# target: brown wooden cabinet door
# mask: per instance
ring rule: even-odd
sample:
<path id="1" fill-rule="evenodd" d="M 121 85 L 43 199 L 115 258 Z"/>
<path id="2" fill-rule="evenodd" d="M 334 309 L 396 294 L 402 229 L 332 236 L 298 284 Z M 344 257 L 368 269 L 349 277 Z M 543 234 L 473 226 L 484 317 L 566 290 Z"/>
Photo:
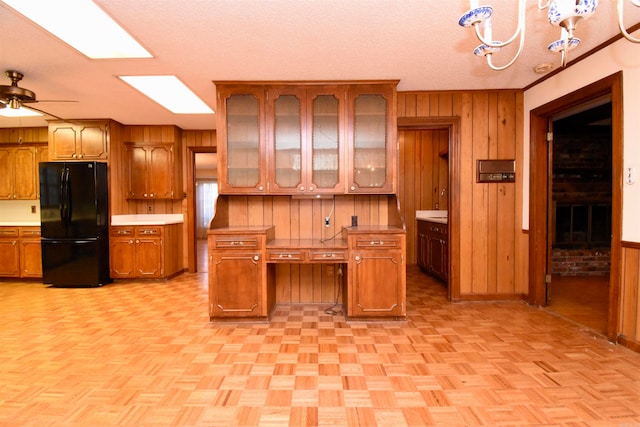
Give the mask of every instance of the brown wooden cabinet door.
<path id="1" fill-rule="evenodd" d="M 349 193 L 393 193 L 396 187 L 397 167 L 396 145 L 397 131 L 393 113 L 396 103 L 396 93 L 392 85 L 354 85 L 349 88 L 347 110 L 349 124 L 348 147 L 348 154 L 349 163 L 347 167 Z"/>
<path id="2" fill-rule="evenodd" d="M 351 278 L 348 316 L 361 317 L 403 316 L 405 312 L 404 301 L 404 286 L 403 273 L 404 265 L 401 251 L 393 250 L 375 250 L 367 251 L 363 250 L 353 252 L 350 272 Z"/>
<path id="3" fill-rule="evenodd" d="M 210 278 L 210 317 L 259 317 L 267 315 L 263 301 L 263 290 L 266 286 L 263 276 L 266 266 L 260 252 L 249 252 L 227 251 L 213 254 L 210 259 L 209 274 Z"/>
<path id="4" fill-rule="evenodd" d="M 162 240 L 161 238 L 136 238 L 135 243 L 135 276 L 141 278 L 158 278 L 163 277 Z"/>
<path id="5" fill-rule="evenodd" d="M 146 178 L 147 152 L 146 148 L 142 146 L 130 145 L 126 145 L 127 173 L 127 199 L 143 199 L 148 198 Z"/>
<path id="6" fill-rule="evenodd" d="M 220 194 L 236 194 L 240 193 L 255 194 L 263 194 L 267 193 L 266 176 L 266 158 L 265 99 L 265 92 L 264 87 L 250 87 L 239 85 L 226 86 L 218 85 L 217 137 L 219 142 L 218 148 L 219 190 Z"/>
<path id="7" fill-rule="evenodd" d="M 35 147 L 20 147 L 14 149 L 14 159 L 15 165 L 14 176 L 15 180 L 14 189 L 14 199 L 27 200 L 35 200 L 37 197 L 37 188 L 39 184 L 36 180 L 37 175 L 36 151 Z"/>
<path id="8" fill-rule="evenodd" d="M 173 198 L 174 193 L 173 178 L 174 169 L 173 146 L 165 144 L 147 147 L 147 191 L 149 198 L 169 199 Z"/>
<path id="9" fill-rule="evenodd" d="M 427 248 L 428 237 L 425 233 L 419 232 L 417 242 L 417 263 L 420 268 L 425 271 L 428 271 L 428 246 Z"/>
<path id="10" fill-rule="evenodd" d="M 42 268 L 41 245 L 40 239 L 27 238 L 29 239 L 22 238 L 20 244 L 20 252 L 21 272 L 20 277 L 26 278 L 31 277 L 35 278 L 42 277 Z"/>
<path id="11" fill-rule="evenodd" d="M 75 160 L 79 136 L 76 129 L 73 125 L 68 124 L 66 125 L 50 125 L 49 132 L 49 136 L 50 156 L 52 160 Z"/>
<path id="12" fill-rule="evenodd" d="M 436 236 L 428 235 L 427 244 L 429 272 L 430 272 L 440 278 L 444 278 L 444 264 L 445 260 L 444 255 L 444 247 L 442 239 Z"/>
<path id="13" fill-rule="evenodd" d="M 104 160 L 108 158 L 108 132 L 107 125 L 102 123 L 87 123 L 78 127 L 80 138 L 80 146 L 75 148 L 78 150 L 76 158 L 79 160 L 91 161 L 96 160 Z"/>
<path id="14" fill-rule="evenodd" d="M 15 172 L 14 152 L 12 148 L 2 147 L 0 150 L 0 171 L 2 171 L 0 174 L 0 199 L 4 199 L 8 200 L 13 199 L 14 193 Z"/>
<path id="15" fill-rule="evenodd" d="M 135 269 L 135 261 L 134 252 L 135 250 L 134 241 L 131 237 L 121 238 L 111 236 L 110 241 L 110 262 L 111 278 L 129 278 L 134 277 Z"/>
<path id="16" fill-rule="evenodd" d="M 19 252 L 18 237 L 14 238 L 0 238 L 0 277 L 20 277 Z"/>

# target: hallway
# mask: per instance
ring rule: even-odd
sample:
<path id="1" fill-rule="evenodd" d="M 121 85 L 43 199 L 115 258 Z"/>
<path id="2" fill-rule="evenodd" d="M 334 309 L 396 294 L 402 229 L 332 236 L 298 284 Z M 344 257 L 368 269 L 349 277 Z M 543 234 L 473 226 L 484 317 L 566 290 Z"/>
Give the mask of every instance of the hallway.
<path id="1" fill-rule="evenodd" d="M 447 303 L 445 286 L 410 266 L 408 273 L 408 320 L 395 322 L 348 322 L 340 311 L 334 317 L 324 313 L 325 306 L 307 305 L 278 306 L 270 323 L 214 324 L 208 320 L 206 274 L 184 274 L 170 281 L 120 282 L 94 289 L 54 289 L 38 283 L 0 282 L 0 349 L 0 426 L 178 426 L 293 426 L 316 425 L 364 426 L 485 425 L 629 425 L 640 422 L 640 354 L 607 342 L 603 337 L 543 309 L 530 307 L 521 302 L 474 303 Z"/>

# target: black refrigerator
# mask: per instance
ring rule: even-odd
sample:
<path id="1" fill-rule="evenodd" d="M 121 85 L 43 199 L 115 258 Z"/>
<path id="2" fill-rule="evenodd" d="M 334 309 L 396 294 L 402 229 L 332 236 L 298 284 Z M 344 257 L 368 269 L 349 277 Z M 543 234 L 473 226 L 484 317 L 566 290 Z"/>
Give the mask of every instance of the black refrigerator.
<path id="1" fill-rule="evenodd" d="M 59 287 L 84 287 L 99 286 L 109 283 L 108 194 L 107 163 L 99 162 L 43 162 L 39 164 L 40 188 L 41 242 L 42 255 L 43 283 Z"/>

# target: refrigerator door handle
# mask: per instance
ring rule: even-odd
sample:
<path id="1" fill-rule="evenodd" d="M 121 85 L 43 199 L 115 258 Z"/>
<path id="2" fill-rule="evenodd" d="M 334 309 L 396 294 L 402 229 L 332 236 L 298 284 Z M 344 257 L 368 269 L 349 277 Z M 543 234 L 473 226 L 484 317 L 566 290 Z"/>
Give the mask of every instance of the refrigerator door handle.
<path id="1" fill-rule="evenodd" d="M 66 197 L 66 220 L 67 226 L 71 225 L 72 215 L 72 201 L 70 177 L 70 169 L 65 167 L 66 175 L 65 181 Z"/>
<path id="2" fill-rule="evenodd" d="M 63 168 L 60 173 L 60 196 L 59 205 L 60 219 L 62 223 L 66 225 L 66 207 L 65 184 L 65 169 Z"/>

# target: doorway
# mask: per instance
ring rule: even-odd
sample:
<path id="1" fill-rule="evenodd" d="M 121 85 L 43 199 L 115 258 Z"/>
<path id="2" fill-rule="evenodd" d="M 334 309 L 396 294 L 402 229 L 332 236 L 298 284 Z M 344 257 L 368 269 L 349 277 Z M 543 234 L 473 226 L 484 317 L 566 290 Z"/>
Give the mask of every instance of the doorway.
<path id="1" fill-rule="evenodd" d="M 551 245 L 549 268 L 551 279 L 547 289 L 547 305 L 550 310 L 580 324 L 603 334 L 607 333 L 608 313 L 608 298 L 610 281 L 612 172 L 611 101 L 609 95 L 552 116 L 550 127 L 553 137 L 550 143 L 551 166 L 550 217 L 549 238 Z"/>
<path id="2" fill-rule="evenodd" d="M 187 198 L 189 206 L 187 210 L 188 220 L 188 227 L 187 231 L 188 239 L 188 255 L 189 271 L 205 273 L 208 267 L 207 258 L 206 230 L 214 212 L 217 195 L 217 156 L 215 147 L 188 147 L 188 162 L 187 179 L 189 184 L 187 188 Z"/>
<path id="3" fill-rule="evenodd" d="M 613 184 L 611 191 L 611 241 L 609 286 L 607 298 L 607 315 L 606 336 L 611 341 L 616 341 L 619 310 L 618 296 L 620 291 L 621 257 L 622 165 L 622 73 L 616 73 L 577 91 L 573 92 L 531 111 L 530 142 L 529 234 L 529 283 L 528 302 L 533 305 L 545 306 L 547 302 L 547 291 L 551 277 L 550 254 L 552 250 L 552 241 L 549 237 L 551 224 L 554 224 L 552 214 L 551 188 L 553 181 L 551 173 L 553 169 L 547 138 L 550 123 L 554 117 L 598 99 L 609 97 L 611 101 L 611 174 Z"/>

